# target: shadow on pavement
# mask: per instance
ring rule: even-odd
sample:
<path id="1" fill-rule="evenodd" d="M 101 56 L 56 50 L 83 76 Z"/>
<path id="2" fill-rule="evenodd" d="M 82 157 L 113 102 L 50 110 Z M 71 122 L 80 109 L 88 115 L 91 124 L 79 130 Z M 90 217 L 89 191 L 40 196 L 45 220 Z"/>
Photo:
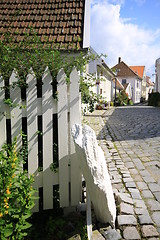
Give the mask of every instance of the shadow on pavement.
<path id="1" fill-rule="evenodd" d="M 151 107 L 147 106 L 129 106 L 124 107 L 118 107 L 113 110 L 106 110 L 104 114 L 103 115 L 103 119 L 110 132 L 112 137 L 114 141 L 135 140 L 149 138 L 160 137 L 160 108 Z M 102 137 L 101 131 L 98 136 L 98 139 L 101 135 Z"/>

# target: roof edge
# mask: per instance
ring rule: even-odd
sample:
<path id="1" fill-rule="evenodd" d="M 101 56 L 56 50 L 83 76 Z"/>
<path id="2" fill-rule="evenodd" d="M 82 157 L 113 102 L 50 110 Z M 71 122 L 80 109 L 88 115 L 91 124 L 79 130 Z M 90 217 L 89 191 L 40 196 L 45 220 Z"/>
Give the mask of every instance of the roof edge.
<path id="1" fill-rule="evenodd" d="M 85 0 L 84 16 L 84 22 L 83 37 L 83 48 L 89 48 L 90 46 L 90 0 Z"/>

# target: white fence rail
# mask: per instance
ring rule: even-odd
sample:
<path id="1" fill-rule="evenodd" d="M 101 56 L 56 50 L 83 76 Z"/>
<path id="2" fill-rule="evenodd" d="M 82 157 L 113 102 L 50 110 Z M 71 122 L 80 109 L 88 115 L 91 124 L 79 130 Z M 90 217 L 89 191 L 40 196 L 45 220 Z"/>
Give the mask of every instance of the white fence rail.
<path id="1" fill-rule="evenodd" d="M 10 87 L 10 98 L 17 107 L 11 107 L 4 103 L 5 95 L 4 82 L 1 76 L 0 81 L 0 147 L 8 141 L 13 141 L 14 137 L 17 137 L 17 145 L 19 149 L 23 144 L 23 140 L 21 134 L 22 130 L 27 135 L 28 147 L 28 157 L 26 166 L 29 174 L 34 174 L 35 178 L 35 187 L 38 191 L 40 198 L 36 203 L 34 211 L 39 211 L 39 209 L 51 209 L 57 207 L 57 194 L 59 194 L 60 202 L 60 207 L 67 207 L 76 206 L 81 199 L 81 173 L 76 160 L 74 145 L 71 135 L 71 127 L 76 123 L 80 123 L 81 116 L 80 118 L 81 111 L 80 106 L 79 83 L 79 76 L 75 68 L 70 75 L 70 84 L 66 85 L 66 76 L 62 68 L 57 77 L 57 84 L 58 100 L 53 99 L 53 93 L 52 76 L 47 68 L 42 78 L 42 96 L 37 98 L 37 81 L 33 72 L 29 73 L 25 80 L 28 85 L 26 89 L 26 100 L 24 101 L 21 96 L 21 89 L 17 86 L 14 88 Z M 55 163 L 56 159 L 54 159 L 56 149 L 58 149 L 56 154 L 58 155 L 58 170 L 56 173 L 50 169 L 51 164 Z M 9 80 L 10 85 L 17 81 L 16 74 L 13 72 Z"/>

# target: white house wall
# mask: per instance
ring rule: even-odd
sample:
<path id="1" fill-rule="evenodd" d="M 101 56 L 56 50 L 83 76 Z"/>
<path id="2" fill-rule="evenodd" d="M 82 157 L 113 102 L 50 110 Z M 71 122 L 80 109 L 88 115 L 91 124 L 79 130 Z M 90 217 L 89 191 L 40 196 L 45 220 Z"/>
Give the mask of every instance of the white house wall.
<path id="1" fill-rule="evenodd" d="M 156 66 L 155 64 L 156 70 L 156 74 L 157 72 L 156 79 L 156 89 L 154 89 L 158 92 L 160 92 L 160 58 L 156 60 Z"/>
<path id="2" fill-rule="evenodd" d="M 137 103 L 140 102 L 141 94 L 141 84 L 142 86 L 141 80 L 138 80 L 139 82 L 139 88 L 137 88 L 137 82 L 137 78 L 129 77 L 118 77 L 119 80 L 122 84 L 122 79 L 126 79 L 126 83 L 130 83 L 131 87 L 131 90 L 133 95 L 132 97 L 133 103 Z"/>
<path id="3" fill-rule="evenodd" d="M 102 94 L 101 94 L 104 99 L 108 102 L 109 101 L 111 101 L 111 86 L 112 88 L 111 80 L 105 79 L 107 78 L 102 78 L 102 82 L 100 84 L 99 88 L 102 89 Z"/>

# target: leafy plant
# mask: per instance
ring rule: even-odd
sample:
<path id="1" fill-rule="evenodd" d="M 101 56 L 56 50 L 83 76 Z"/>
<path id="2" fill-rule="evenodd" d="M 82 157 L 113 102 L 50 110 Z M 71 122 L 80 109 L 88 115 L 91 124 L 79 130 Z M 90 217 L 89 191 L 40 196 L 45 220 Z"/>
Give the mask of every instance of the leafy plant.
<path id="1" fill-rule="evenodd" d="M 126 90 L 122 90 L 118 95 L 117 97 L 117 101 L 119 104 L 120 105 L 128 105 L 130 100 L 128 97 L 128 94 L 124 91 Z"/>
<path id="2" fill-rule="evenodd" d="M 57 82 L 57 75 L 59 70 L 63 68 L 67 76 L 66 79 L 67 84 L 69 84 L 69 77 L 73 67 L 76 67 L 77 71 L 84 72 L 86 64 L 102 56 L 96 56 L 90 53 L 82 52 L 77 52 L 76 56 L 70 53 L 70 52 L 63 54 L 59 50 L 57 45 L 52 44 L 52 48 L 49 44 L 44 45 L 44 44 L 38 36 L 36 32 L 31 28 L 27 29 L 22 42 L 15 43 L 15 38 L 10 27 L 7 32 L 4 36 L 3 40 L 0 41 L 0 74 L 2 75 L 5 82 L 5 89 L 8 93 L 9 97 L 9 89 L 13 87 L 17 86 L 24 90 L 28 87 L 26 80 L 27 75 L 33 71 L 37 80 L 37 85 L 41 84 L 42 77 L 47 66 L 52 76 L 53 82 L 52 81 L 53 91 L 53 98 L 58 100 L 58 93 L 56 88 Z M 89 104 L 90 111 L 93 111 L 94 102 L 96 101 L 96 95 L 89 89 L 91 85 L 91 78 L 86 81 L 84 79 L 81 79 L 80 88 L 82 96 L 82 102 Z M 17 78 L 17 82 L 15 82 L 11 85 L 9 85 L 9 79 L 13 70 L 15 71 Z M 95 84 L 94 77 L 93 79 L 92 84 Z"/>
<path id="3" fill-rule="evenodd" d="M 27 220 L 31 215 L 31 210 L 34 205 L 34 196 L 35 191 L 32 187 L 33 180 L 33 176 L 28 176 L 26 172 L 22 171 L 23 154 L 17 151 L 16 146 L 16 141 L 14 141 L 12 145 L 4 145 L 3 149 L 0 152 L 0 192 L 1 190 L 0 199 L 0 239 L 23 239 L 27 234 L 27 229 L 31 227 L 31 224 Z"/>

